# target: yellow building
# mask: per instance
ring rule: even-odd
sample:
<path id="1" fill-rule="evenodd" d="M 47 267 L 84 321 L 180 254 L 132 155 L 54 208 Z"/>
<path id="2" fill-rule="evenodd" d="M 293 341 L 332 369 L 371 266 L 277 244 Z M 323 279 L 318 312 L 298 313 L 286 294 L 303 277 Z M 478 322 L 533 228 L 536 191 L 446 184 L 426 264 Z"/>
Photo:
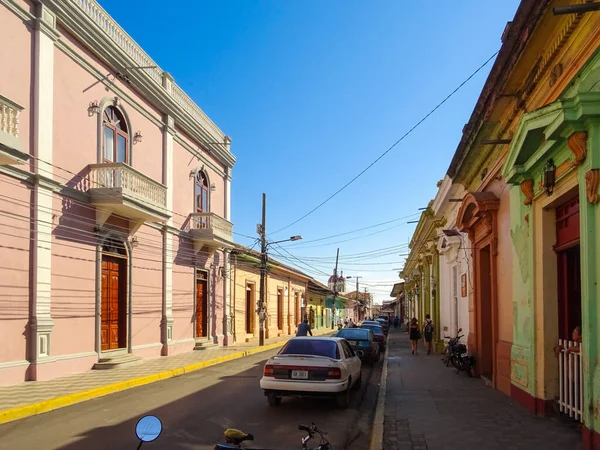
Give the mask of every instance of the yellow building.
<path id="1" fill-rule="evenodd" d="M 309 276 L 291 267 L 269 258 L 266 280 L 267 287 L 265 296 L 267 317 L 265 324 L 265 339 L 284 335 L 295 335 L 297 326 L 301 319 L 301 310 L 306 294 Z M 232 252 L 231 287 L 232 299 L 231 310 L 234 340 L 240 342 L 258 340 L 259 334 L 259 319 L 257 311 L 260 292 L 260 253 L 238 245 Z"/>

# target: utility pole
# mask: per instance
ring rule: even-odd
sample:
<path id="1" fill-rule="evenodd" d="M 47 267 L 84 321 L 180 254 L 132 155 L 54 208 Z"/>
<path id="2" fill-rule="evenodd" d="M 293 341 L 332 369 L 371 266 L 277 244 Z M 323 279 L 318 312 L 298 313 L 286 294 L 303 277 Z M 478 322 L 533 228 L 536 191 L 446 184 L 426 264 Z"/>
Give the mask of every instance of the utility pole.
<path id="1" fill-rule="evenodd" d="M 332 329 L 336 328 L 335 327 L 335 309 L 336 311 L 335 305 L 337 294 L 337 272 L 338 268 L 339 252 L 339 247 L 337 250 L 336 258 L 336 262 L 334 270 L 334 286 L 333 291 L 332 312 Z"/>
<path id="2" fill-rule="evenodd" d="M 262 199 L 262 224 L 258 227 L 259 234 L 261 241 L 260 270 L 260 274 L 259 303 L 258 307 L 259 321 L 259 346 L 264 346 L 266 310 L 265 306 L 266 284 L 267 260 L 266 226 L 266 194 L 263 192 Z"/>
<path id="3" fill-rule="evenodd" d="M 357 276 L 356 279 L 356 297 L 355 301 L 359 308 L 359 316 L 356 320 L 360 320 L 360 312 L 359 293 L 359 278 L 361 278 Z"/>

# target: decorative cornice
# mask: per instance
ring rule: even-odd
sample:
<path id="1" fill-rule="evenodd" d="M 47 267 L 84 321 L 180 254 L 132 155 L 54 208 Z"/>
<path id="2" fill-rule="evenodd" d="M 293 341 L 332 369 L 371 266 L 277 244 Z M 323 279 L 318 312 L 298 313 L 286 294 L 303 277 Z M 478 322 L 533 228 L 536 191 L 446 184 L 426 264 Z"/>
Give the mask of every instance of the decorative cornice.
<path id="1" fill-rule="evenodd" d="M 570 135 L 567 141 L 568 147 L 571 151 L 574 154 L 575 158 L 572 163 L 572 166 L 575 167 L 579 166 L 585 159 L 587 154 L 587 132 L 583 131 L 578 131 Z"/>
<path id="2" fill-rule="evenodd" d="M 520 185 L 521 190 L 525 197 L 524 205 L 531 205 L 532 201 L 533 201 L 534 191 L 534 183 L 533 179 L 525 179 Z"/>
<path id="3" fill-rule="evenodd" d="M 586 192 L 589 203 L 594 204 L 598 203 L 600 200 L 600 195 L 598 195 L 598 187 L 600 183 L 600 169 L 591 169 L 585 174 L 586 188 Z"/>
<path id="4" fill-rule="evenodd" d="M 128 80 L 138 91 L 160 111 L 174 116 L 177 124 L 188 132 L 200 144 L 207 147 L 227 165 L 231 166 L 235 165 L 235 157 L 229 152 L 229 146 L 209 144 L 219 141 L 224 141 L 225 135 L 191 99 L 174 83 L 169 87 L 164 81 L 165 73 L 158 66 L 110 16 L 98 4 L 95 0 L 74 0 L 67 2 L 59 0 L 47 0 L 43 3 L 56 15 L 57 21 L 98 56 L 102 60 L 119 72 L 126 72 L 128 67 L 150 67 L 145 69 L 127 72 Z"/>

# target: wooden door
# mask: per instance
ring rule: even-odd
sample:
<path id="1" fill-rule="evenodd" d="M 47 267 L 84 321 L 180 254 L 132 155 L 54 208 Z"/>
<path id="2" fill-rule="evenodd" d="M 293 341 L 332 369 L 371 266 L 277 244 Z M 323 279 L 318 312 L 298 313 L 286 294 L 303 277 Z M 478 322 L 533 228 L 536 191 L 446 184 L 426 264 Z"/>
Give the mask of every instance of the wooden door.
<path id="1" fill-rule="evenodd" d="M 283 304 L 283 290 L 278 290 L 277 295 L 277 325 L 279 330 L 283 330 L 284 325 Z"/>
<path id="2" fill-rule="evenodd" d="M 106 256 L 102 256 L 102 289 L 101 312 L 101 350 L 103 351 L 116 349 L 125 347 L 125 327 L 124 320 L 125 316 L 123 283 L 124 277 L 121 273 L 124 266 L 122 259 Z"/>
<path id="3" fill-rule="evenodd" d="M 196 286 L 196 337 L 207 337 L 207 281 L 203 279 L 197 279 Z"/>
<path id="4" fill-rule="evenodd" d="M 254 306 L 255 303 L 254 298 L 254 285 L 248 285 L 246 291 L 246 333 L 250 334 L 254 334 L 254 319 L 255 315 Z"/>

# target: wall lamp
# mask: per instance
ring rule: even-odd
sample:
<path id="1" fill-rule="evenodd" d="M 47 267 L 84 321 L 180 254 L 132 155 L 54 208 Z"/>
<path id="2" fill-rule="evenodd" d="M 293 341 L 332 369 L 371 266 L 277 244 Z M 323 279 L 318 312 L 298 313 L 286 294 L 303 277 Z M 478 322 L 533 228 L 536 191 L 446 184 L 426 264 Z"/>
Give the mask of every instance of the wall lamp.
<path id="1" fill-rule="evenodd" d="M 143 138 L 142 132 L 139 130 L 137 131 L 136 131 L 133 137 L 133 144 L 138 144 L 136 143 L 142 142 Z"/>
<path id="2" fill-rule="evenodd" d="M 95 114 L 99 114 L 100 112 L 100 107 L 97 100 L 93 100 L 95 101 L 90 102 L 87 110 L 88 112 L 88 116 L 92 116 Z"/>
<path id="3" fill-rule="evenodd" d="M 556 167 L 552 159 L 549 159 L 546 164 L 544 168 L 544 172 L 543 177 L 545 191 L 548 196 L 552 195 L 555 184 L 556 171 Z"/>

